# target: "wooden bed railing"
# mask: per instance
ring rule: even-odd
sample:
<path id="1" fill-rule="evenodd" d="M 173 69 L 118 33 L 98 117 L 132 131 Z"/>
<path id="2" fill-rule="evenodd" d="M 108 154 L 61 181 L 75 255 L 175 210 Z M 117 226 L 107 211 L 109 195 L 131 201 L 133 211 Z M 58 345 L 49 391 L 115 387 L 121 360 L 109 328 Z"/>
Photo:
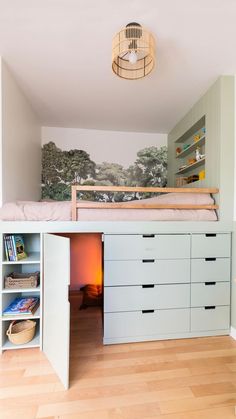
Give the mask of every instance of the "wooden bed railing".
<path id="1" fill-rule="evenodd" d="M 213 204 L 211 205 L 182 204 L 164 204 L 142 203 L 142 200 L 137 200 L 134 205 L 134 201 L 124 202 L 98 202 L 84 201 L 80 202 L 77 198 L 77 193 L 80 192 L 125 192 L 148 193 L 196 193 L 217 194 L 220 190 L 216 188 L 178 188 L 144 187 L 107 186 L 90 186 L 72 185 L 72 196 L 71 200 L 72 204 L 72 221 L 77 221 L 77 208 L 92 208 L 107 209 L 111 208 L 140 209 L 208 209 L 213 210 L 218 209 L 218 205 Z"/>

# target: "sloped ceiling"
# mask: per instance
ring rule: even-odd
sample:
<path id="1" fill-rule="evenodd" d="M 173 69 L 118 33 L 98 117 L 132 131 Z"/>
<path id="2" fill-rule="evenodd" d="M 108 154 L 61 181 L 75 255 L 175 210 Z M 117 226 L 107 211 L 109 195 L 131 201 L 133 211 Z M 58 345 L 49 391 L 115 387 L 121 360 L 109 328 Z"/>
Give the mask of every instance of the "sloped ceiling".
<path id="1" fill-rule="evenodd" d="M 35 109 L 40 118 L 42 125 L 150 132 L 168 132 L 194 103 L 221 74 L 234 74 L 236 70 L 236 0 L 230 0 L 87 0 L 0 0 L 0 53 L 6 62 Z M 152 31 L 157 41 L 157 64 L 154 72 L 145 79 L 134 81 L 121 80 L 111 72 L 111 44 L 113 35 L 131 21 L 136 21 Z"/>

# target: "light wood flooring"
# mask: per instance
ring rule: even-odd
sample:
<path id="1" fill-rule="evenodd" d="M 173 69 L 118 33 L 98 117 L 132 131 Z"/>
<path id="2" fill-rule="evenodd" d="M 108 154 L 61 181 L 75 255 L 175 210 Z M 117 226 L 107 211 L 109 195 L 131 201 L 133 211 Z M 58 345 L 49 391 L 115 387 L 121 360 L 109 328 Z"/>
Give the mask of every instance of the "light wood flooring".
<path id="1" fill-rule="evenodd" d="M 0 419 L 60 418 L 60 419 L 214 419 L 235 418 L 234 409 L 236 402 L 236 341 L 229 337 L 202 338 L 194 339 L 161 341 L 109 346 L 102 346 L 102 319 L 99 311 L 95 309 L 78 311 L 78 298 L 72 297 L 71 368 L 71 386 L 69 391 L 65 391 L 42 353 L 37 349 L 6 351 L 1 358 L 0 403 Z"/>

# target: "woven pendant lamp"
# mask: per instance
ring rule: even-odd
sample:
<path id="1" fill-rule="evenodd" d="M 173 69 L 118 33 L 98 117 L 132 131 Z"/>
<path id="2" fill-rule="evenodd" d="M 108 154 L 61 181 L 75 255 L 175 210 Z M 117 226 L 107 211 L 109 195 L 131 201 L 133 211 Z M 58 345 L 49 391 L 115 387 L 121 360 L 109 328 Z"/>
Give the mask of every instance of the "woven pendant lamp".
<path id="1" fill-rule="evenodd" d="M 112 71 L 118 76 L 125 79 L 134 80 L 142 78 L 148 75 L 153 70 L 155 62 L 155 41 L 153 35 L 136 22 L 133 22 L 126 25 L 126 27 L 116 34 L 113 39 L 112 48 Z"/>

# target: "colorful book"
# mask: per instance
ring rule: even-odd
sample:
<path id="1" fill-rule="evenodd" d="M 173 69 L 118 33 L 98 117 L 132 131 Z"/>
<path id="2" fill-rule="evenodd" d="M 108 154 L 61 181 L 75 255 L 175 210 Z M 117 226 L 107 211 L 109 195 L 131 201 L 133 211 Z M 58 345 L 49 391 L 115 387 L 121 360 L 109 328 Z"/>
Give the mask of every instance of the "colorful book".
<path id="1" fill-rule="evenodd" d="M 22 236 L 20 235 L 14 235 L 12 236 L 13 248 L 13 252 L 15 255 L 15 260 L 18 261 L 27 257 L 27 255 L 25 251 L 24 241 Z"/>
<path id="2" fill-rule="evenodd" d="M 11 241 L 13 250 L 14 260 L 17 261 L 17 255 L 15 243 L 14 236 L 12 235 L 13 236 L 9 236 L 11 237 Z"/>
<path id="3" fill-rule="evenodd" d="M 12 316 L 17 315 L 15 316 L 26 315 L 30 315 L 34 314 L 37 309 L 39 305 L 40 301 L 38 297 L 18 297 L 13 300 L 3 312 L 3 316 Z"/>
<path id="4" fill-rule="evenodd" d="M 7 235 L 6 238 L 8 253 L 9 261 L 15 261 L 13 252 L 13 248 L 11 240 L 9 235 Z"/>
<path id="5" fill-rule="evenodd" d="M 9 257 L 8 252 L 7 243 L 6 236 L 4 236 L 4 243 L 5 253 L 7 261 L 9 261 Z"/>

